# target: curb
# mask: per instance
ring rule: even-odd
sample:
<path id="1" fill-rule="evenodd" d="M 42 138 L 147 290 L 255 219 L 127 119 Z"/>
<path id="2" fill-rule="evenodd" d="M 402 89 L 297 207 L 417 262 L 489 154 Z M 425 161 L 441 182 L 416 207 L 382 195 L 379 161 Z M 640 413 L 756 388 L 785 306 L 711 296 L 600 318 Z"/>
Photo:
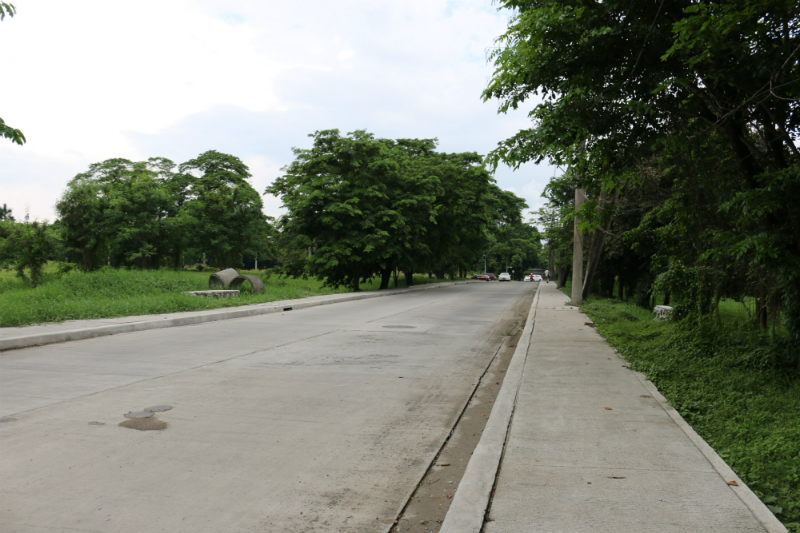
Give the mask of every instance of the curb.
<path id="1" fill-rule="evenodd" d="M 326 300 L 306 301 L 302 299 L 286 301 L 279 305 L 261 304 L 257 307 L 239 308 L 230 308 L 210 313 L 200 311 L 206 314 L 154 320 L 147 320 L 124 324 L 117 324 L 14 337 L 0 339 L 0 352 L 28 347 L 111 335 L 195 324 L 223 320 L 248 317 L 279 312 L 309 308 L 318 306 L 414 292 L 469 283 L 479 283 L 478 281 L 466 280 L 454 282 L 427 284 L 406 289 L 398 289 L 390 291 L 377 291 L 365 293 L 350 294 Z"/>
<path id="2" fill-rule="evenodd" d="M 706 441 L 685 421 L 677 410 L 669 405 L 665 397 L 660 393 L 655 385 L 642 373 L 634 371 L 634 374 L 664 410 L 697 447 L 723 479 L 727 482 L 735 481 L 738 485 L 730 487 L 761 524 L 768 533 L 788 533 L 787 529 L 741 479 L 734 472 Z"/>
<path id="3" fill-rule="evenodd" d="M 538 286 L 524 329 L 507 370 L 506 375 L 478 444 L 470 460 L 440 529 L 440 533 L 479 533 L 483 527 L 485 515 L 501 461 L 516 401 L 517 393 L 520 385 L 535 320 L 536 309 L 538 305 L 541 284 Z"/>

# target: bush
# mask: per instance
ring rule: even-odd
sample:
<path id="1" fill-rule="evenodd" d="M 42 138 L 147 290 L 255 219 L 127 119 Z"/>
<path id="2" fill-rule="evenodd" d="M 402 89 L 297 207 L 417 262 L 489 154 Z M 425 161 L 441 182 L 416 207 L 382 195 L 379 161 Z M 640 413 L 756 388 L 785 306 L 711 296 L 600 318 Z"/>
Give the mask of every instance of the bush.
<path id="1" fill-rule="evenodd" d="M 13 269 L 20 278 L 31 283 L 34 288 L 43 281 L 43 269 L 49 258 L 55 251 L 56 236 L 50 229 L 46 222 L 30 222 L 26 221 L 22 223 L 7 221 L 0 223 L 0 267 Z M 29 278 L 25 273 L 26 268 L 29 273 Z"/>

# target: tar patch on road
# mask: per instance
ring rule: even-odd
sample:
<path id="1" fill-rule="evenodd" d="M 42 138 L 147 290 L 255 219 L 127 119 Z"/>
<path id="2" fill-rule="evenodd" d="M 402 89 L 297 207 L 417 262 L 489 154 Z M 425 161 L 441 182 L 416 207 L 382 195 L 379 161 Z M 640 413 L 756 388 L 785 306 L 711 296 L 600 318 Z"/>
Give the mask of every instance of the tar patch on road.
<path id="1" fill-rule="evenodd" d="M 128 419 L 120 423 L 119 426 L 142 431 L 159 430 L 167 429 L 168 425 L 166 422 L 162 421 L 155 417 L 146 418 Z"/>

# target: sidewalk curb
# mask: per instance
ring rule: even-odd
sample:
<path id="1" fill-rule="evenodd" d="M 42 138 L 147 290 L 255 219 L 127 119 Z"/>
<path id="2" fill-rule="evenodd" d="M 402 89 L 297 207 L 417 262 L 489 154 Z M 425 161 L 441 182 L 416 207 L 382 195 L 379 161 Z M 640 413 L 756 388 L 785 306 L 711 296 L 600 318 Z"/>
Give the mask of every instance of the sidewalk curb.
<path id="1" fill-rule="evenodd" d="M 730 487 L 761 524 L 768 533 L 788 533 L 787 529 L 741 479 L 734 472 L 729 466 L 699 434 L 684 420 L 678 411 L 669 405 L 665 397 L 660 393 L 655 385 L 642 373 L 634 371 L 635 375 L 651 395 L 701 452 L 726 482 L 734 481 L 739 485 Z"/>
<path id="2" fill-rule="evenodd" d="M 259 307 L 229 308 L 211 313 L 199 311 L 206 314 L 154 320 L 148 320 L 123 324 L 115 324 L 55 332 L 20 336 L 0 339 L 0 352 L 34 346 L 119 334 L 195 324 L 223 320 L 248 317 L 279 312 L 309 308 L 318 306 L 408 293 L 469 283 L 479 283 L 478 281 L 467 280 L 454 282 L 427 284 L 406 289 L 398 289 L 390 291 L 375 291 L 344 295 L 338 298 L 326 300 L 307 301 L 303 299 L 284 301 L 281 305 L 261 304 L 253 304 Z"/>
<path id="3" fill-rule="evenodd" d="M 483 526 L 486 511 L 502 457 L 516 401 L 517 393 L 522 380 L 523 371 L 533 330 L 540 292 L 541 283 L 533 300 L 523 332 L 518 342 L 499 392 L 480 440 L 470 460 L 440 529 L 440 533 L 479 533 Z"/>

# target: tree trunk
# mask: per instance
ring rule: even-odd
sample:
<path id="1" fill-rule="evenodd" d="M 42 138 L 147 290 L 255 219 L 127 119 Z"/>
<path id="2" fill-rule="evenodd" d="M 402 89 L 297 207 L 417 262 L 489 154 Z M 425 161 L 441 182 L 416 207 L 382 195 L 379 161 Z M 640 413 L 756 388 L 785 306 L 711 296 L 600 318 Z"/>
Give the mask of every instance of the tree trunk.
<path id="1" fill-rule="evenodd" d="M 351 274 L 352 278 L 351 280 L 353 292 L 360 292 L 360 288 L 359 284 L 360 282 L 361 266 L 359 261 L 355 261 L 351 263 Z"/>
<path id="2" fill-rule="evenodd" d="M 582 295 L 583 299 L 587 299 L 592 285 L 594 275 L 600 260 L 607 231 L 610 230 L 611 220 L 610 218 L 604 226 L 598 226 L 595 230 L 592 240 L 587 263 Z M 598 205 L 599 212 L 602 212 L 605 208 L 607 198 L 607 194 L 604 189 L 600 195 Z M 614 198 L 613 202 L 617 202 L 618 192 Z"/>
<path id="3" fill-rule="evenodd" d="M 413 286 L 413 271 L 405 270 L 404 271 L 404 275 L 406 283 L 406 287 L 410 287 Z"/>
<path id="4" fill-rule="evenodd" d="M 619 276 L 618 294 L 618 298 L 620 301 L 624 301 L 624 282 L 622 276 Z"/>
<path id="5" fill-rule="evenodd" d="M 393 270 L 394 288 L 397 288 L 398 286 L 398 270 L 396 266 Z"/>
<path id="6" fill-rule="evenodd" d="M 390 266 L 381 270 L 381 282 L 378 290 L 383 290 L 389 288 L 389 283 L 391 279 L 392 269 Z"/>
<path id="7" fill-rule="evenodd" d="M 557 289 L 562 288 L 565 284 L 566 281 L 570 274 L 570 270 L 571 270 L 569 266 L 563 266 L 558 268 L 558 272 Z"/>

